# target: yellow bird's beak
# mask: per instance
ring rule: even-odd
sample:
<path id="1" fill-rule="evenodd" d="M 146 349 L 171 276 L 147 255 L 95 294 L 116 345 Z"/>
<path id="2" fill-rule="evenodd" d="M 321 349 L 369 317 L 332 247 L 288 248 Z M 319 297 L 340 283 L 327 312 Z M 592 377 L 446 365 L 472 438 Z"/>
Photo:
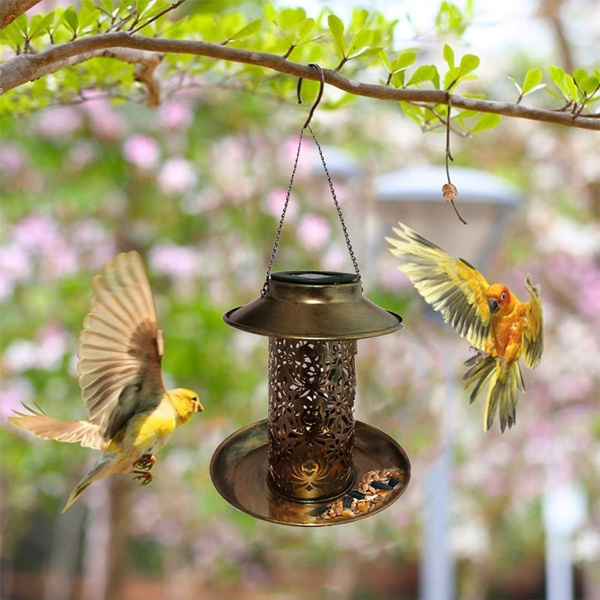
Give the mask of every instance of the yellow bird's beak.
<path id="1" fill-rule="evenodd" d="M 202 404 L 198 401 L 196 404 L 196 412 L 203 412 L 204 410 L 204 408 Z"/>

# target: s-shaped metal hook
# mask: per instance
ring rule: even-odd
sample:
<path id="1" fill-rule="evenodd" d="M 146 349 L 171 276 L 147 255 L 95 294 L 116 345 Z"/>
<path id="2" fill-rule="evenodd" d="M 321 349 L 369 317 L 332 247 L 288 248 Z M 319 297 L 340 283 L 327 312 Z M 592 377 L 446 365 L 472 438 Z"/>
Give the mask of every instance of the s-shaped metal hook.
<path id="1" fill-rule="evenodd" d="M 324 73 L 322 67 L 316 63 L 309 63 L 308 67 L 309 66 L 314 68 L 318 71 L 319 75 L 320 83 L 320 88 L 317 97 L 310 110 L 307 119 L 302 128 L 303 129 L 307 128 L 310 122 L 317 107 L 321 100 L 323 94 L 325 82 L 324 77 Z M 298 103 L 301 104 L 302 103 L 301 92 L 301 88 L 303 79 L 299 77 L 297 88 L 297 93 Z"/>

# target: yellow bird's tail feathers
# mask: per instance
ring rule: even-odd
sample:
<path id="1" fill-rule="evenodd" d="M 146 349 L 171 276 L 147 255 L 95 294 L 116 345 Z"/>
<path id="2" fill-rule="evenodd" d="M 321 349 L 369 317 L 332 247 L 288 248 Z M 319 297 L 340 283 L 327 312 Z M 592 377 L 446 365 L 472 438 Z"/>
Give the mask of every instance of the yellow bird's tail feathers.
<path id="1" fill-rule="evenodd" d="M 506 426 L 511 427 L 516 423 L 516 408 L 518 401 L 518 391 L 526 391 L 518 362 L 514 362 L 508 369 L 504 361 L 493 356 L 487 356 L 478 360 L 469 359 L 465 364 L 470 367 L 463 377 L 466 388 L 476 383 L 470 397 L 471 404 L 475 400 L 483 386 L 489 383 L 484 416 L 484 430 L 489 430 L 492 425 L 496 412 L 499 412 L 501 431 L 504 432 Z"/>
<path id="2" fill-rule="evenodd" d="M 62 511 L 62 513 L 66 512 L 79 498 L 88 487 L 94 482 L 109 476 L 115 472 L 114 463 L 115 455 L 112 453 L 104 453 L 102 455 L 94 466 L 80 481 L 71 493 Z"/>
<path id="3" fill-rule="evenodd" d="M 78 443 L 82 446 L 102 450 L 103 440 L 99 430 L 99 424 L 91 421 L 61 421 L 45 414 L 41 409 L 37 410 L 28 406 L 24 405 L 28 412 L 24 413 L 16 412 L 14 416 L 8 418 L 9 422 L 15 427 L 29 432 L 41 439 L 50 439 L 63 442 Z"/>

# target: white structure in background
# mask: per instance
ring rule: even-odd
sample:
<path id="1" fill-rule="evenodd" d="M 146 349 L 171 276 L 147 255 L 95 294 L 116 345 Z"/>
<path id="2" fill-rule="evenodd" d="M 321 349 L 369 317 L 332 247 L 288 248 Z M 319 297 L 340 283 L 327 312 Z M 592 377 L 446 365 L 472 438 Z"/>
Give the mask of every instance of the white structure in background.
<path id="1" fill-rule="evenodd" d="M 543 499 L 543 514 L 546 536 L 546 600 L 572 600 L 574 596 L 574 589 L 572 555 L 572 537 L 575 530 L 583 524 L 586 518 L 587 507 L 584 493 L 581 488 L 572 483 L 566 483 L 555 485 L 550 482 Z"/>

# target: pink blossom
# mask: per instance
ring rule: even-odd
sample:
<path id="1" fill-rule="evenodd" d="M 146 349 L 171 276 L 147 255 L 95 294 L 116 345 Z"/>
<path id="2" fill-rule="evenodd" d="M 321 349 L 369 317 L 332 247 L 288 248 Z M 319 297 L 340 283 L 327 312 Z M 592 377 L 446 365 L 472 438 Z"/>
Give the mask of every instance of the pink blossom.
<path id="1" fill-rule="evenodd" d="M 32 268 L 29 255 L 21 246 L 12 243 L 0 247 L 0 301 L 9 297 L 12 293 L 16 284 L 26 281 L 30 278 L 32 272 Z"/>
<path id="2" fill-rule="evenodd" d="M 85 102 L 82 106 L 83 110 L 87 111 L 90 118 L 91 126 L 95 134 L 101 139 L 112 141 L 119 138 L 124 127 L 120 113 L 117 112 L 106 99 L 96 99 Z"/>
<path id="3" fill-rule="evenodd" d="M 82 120 L 80 112 L 76 109 L 72 107 L 64 106 L 42 112 L 38 124 L 38 128 L 41 136 L 48 139 L 61 140 L 66 140 L 71 138 L 82 125 Z"/>
<path id="4" fill-rule="evenodd" d="M 189 190 L 196 184 L 198 179 L 195 168 L 191 162 L 183 158 L 171 158 L 165 162 L 158 176 L 158 184 L 163 192 L 170 195 L 181 194 Z"/>
<path id="5" fill-rule="evenodd" d="M 281 216 L 285 202 L 287 191 L 283 188 L 275 188 L 268 192 L 264 200 L 264 205 L 267 213 L 277 218 Z M 286 213 L 286 219 L 293 219 L 298 211 L 297 205 L 298 201 L 297 197 L 292 192 Z"/>
<path id="6" fill-rule="evenodd" d="M 35 341 L 20 338 L 13 341 L 6 349 L 4 363 L 5 367 L 9 372 L 20 373 L 32 369 L 38 369 L 51 371 L 57 369 L 70 348 L 70 338 L 67 332 L 59 324 L 50 324 L 41 328 L 37 333 Z"/>
<path id="7" fill-rule="evenodd" d="M 15 146 L 8 143 L 3 143 L 0 147 L 0 171 L 8 176 L 12 176 L 16 175 L 26 167 L 26 159 L 22 152 Z"/>
<path id="8" fill-rule="evenodd" d="M 182 282 L 188 281 L 198 274 L 200 267 L 197 250 L 190 246 L 180 246 L 170 243 L 163 243 L 155 246 L 150 252 L 149 260 L 152 267 L 156 272 L 167 276 L 175 280 Z"/>
<path id="9" fill-rule="evenodd" d="M 151 170 L 157 166 L 160 158 L 160 149 L 158 144 L 155 139 L 143 134 L 136 134 L 126 139 L 123 145 L 123 155 L 126 160 L 141 169 L 146 170 Z"/>
<path id="10" fill-rule="evenodd" d="M 297 232 L 303 246 L 307 249 L 313 251 L 319 250 L 325 245 L 331 234 L 331 229 L 326 219 L 319 215 L 313 214 L 308 214 L 302 218 L 297 228 Z"/>
<path id="11" fill-rule="evenodd" d="M 30 403 L 34 398 L 34 392 L 33 387 L 29 380 L 19 377 L 3 383 L 3 385 L 0 389 L 0 422 L 6 422 L 7 417 L 13 415 L 15 411 L 22 409 L 22 403 Z"/>
<path id="12" fill-rule="evenodd" d="M 13 230 L 14 242 L 29 251 L 42 254 L 52 252 L 53 248 L 60 242 L 60 234 L 58 224 L 51 218 L 47 216 L 38 214 L 34 214 L 17 223 Z"/>
<path id="13" fill-rule="evenodd" d="M 193 116 L 189 106 L 187 103 L 176 100 L 165 103 L 165 104 L 160 107 L 158 114 L 158 118 L 160 126 L 166 129 L 171 130 L 184 129 L 191 121 Z"/>

